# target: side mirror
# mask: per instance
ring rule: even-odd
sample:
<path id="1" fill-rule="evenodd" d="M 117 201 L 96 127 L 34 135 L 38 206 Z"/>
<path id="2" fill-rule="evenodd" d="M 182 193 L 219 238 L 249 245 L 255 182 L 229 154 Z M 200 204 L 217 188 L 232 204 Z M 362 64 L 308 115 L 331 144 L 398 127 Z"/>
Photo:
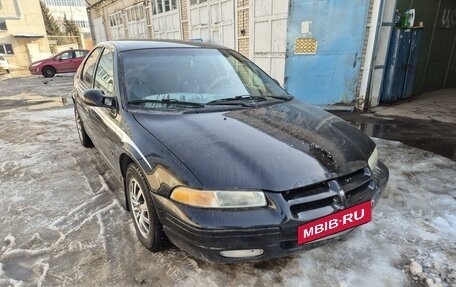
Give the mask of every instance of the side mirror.
<path id="1" fill-rule="evenodd" d="M 86 91 L 85 91 L 83 95 L 83 100 L 87 105 L 91 106 L 102 107 L 112 109 L 114 109 L 116 104 L 115 102 L 115 98 L 110 96 L 106 96 L 104 92 L 102 90 L 96 89 L 90 89 Z"/>

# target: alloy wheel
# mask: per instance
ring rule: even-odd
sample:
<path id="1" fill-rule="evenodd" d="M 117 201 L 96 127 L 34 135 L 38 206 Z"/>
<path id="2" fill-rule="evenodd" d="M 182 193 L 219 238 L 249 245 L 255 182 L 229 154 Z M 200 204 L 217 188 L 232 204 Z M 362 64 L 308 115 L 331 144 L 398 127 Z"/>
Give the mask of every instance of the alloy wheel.
<path id="1" fill-rule="evenodd" d="M 131 208 L 134 216 L 135 222 L 141 234 L 144 238 L 148 238 L 150 233 L 150 219 L 149 212 L 144 194 L 142 189 L 140 185 L 136 179 L 132 178 L 129 184 L 129 189 Z"/>

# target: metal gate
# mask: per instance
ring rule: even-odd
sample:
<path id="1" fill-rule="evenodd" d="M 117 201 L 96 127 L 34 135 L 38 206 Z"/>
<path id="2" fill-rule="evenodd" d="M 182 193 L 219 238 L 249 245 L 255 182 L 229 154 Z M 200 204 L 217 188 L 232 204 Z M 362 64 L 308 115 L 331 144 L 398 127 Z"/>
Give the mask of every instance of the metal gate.
<path id="1" fill-rule="evenodd" d="M 288 0 L 255 0 L 250 17 L 252 19 L 250 28 L 252 37 L 250 37 L 250 58 L 258 65 L 269 74 L 283 84 L 284 80 L 286 45 L 287 26 L 288 10 Z"/>
<path id="2" fill-rule="evenodd" d="M 310 103 L 324 105 L 343 103 L 350 103 L 354 100 L 356 93 L 360 68 L 364 35 L 367 20 L 368 0 L 291 0 L 290 15 L 288 21 L 287 44 L 285 78 L 285 87 L 292 94 Z"/>
<path id="3" fill-rule="evenodd" d="M 235 35 L 234 12 L 234 0 L 211 0 L 207 1 L 201 0 L 190 0 L 190 19 L 189 23 L 190 27 L 190 39 L 201 39 L 205 42 L 221 45 L 234 49 L 235 47 Z"/>

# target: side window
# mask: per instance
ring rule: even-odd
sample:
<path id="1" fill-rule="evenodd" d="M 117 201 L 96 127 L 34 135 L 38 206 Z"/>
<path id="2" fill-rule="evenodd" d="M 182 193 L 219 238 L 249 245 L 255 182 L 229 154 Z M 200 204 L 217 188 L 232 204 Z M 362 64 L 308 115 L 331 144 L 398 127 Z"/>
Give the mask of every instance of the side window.
<path id="1" fill-rule="evenodd" d="M 82 74 L 82 78 L 83 82 L 87 84 L 90 88 L 92 86 L 94 78 L 94 71 L 100 52 L 101 54 L 102 48 L 100 47 L 94 50 L 89 56 L 86 61 L 83 68 Z"/>
<path id="2" fill-rule="evenodd" d="M 87 51 L 80 50 L 76 50 L 75 53 L 75 58 L 81 58 L 86 56 L 87 55 Z"/>
<path id="3" fill-rule="evenodd" d="M 105 49 L 100 59 L 96 73 L 95 78 L 95 88 L 99 89 L 103 91 L 108 95 L 113 95 L 114 91 L 114 75 L 113 69 L 114 65 L 113 58 L 113 53 L 109 49 Z"/>
<path id="4" fill-rule="evenodd" d="M 71 59 L 72 57 L 72 52 L 70 51 L 66 52 L 65 52 L 60 55 L 60 59 L 64 60 Z"/>

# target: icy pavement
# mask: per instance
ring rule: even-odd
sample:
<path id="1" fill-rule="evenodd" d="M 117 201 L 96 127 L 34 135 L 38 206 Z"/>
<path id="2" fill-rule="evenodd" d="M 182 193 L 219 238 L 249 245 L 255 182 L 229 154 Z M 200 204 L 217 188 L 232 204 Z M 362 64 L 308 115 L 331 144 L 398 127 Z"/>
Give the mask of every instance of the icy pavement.
<path id="1" fill-rule="evenodd" d="M 0 286 L 134 286 L 144 284 L 154 286 L 283 286 L 456 286 L 456 163 L 445 158 L 391 141 L 377 140 L 381 157 L 390 169 L 391 177 L 387 190 L 374 211 L 373 221 L 359 228 L 340 241 L 290 257 L 262 262 L 231 265 L 212 264 L 193 259 L 177 248 L 159 253 L 150 253 L 137 240 L 130 216 L 122 207 L 121 189 L 96 149 L 85 149 L 79 144 L 75 127 L 72 107 L 30 110 L 25 108 L 0 111 L 0 272 Z"/>

